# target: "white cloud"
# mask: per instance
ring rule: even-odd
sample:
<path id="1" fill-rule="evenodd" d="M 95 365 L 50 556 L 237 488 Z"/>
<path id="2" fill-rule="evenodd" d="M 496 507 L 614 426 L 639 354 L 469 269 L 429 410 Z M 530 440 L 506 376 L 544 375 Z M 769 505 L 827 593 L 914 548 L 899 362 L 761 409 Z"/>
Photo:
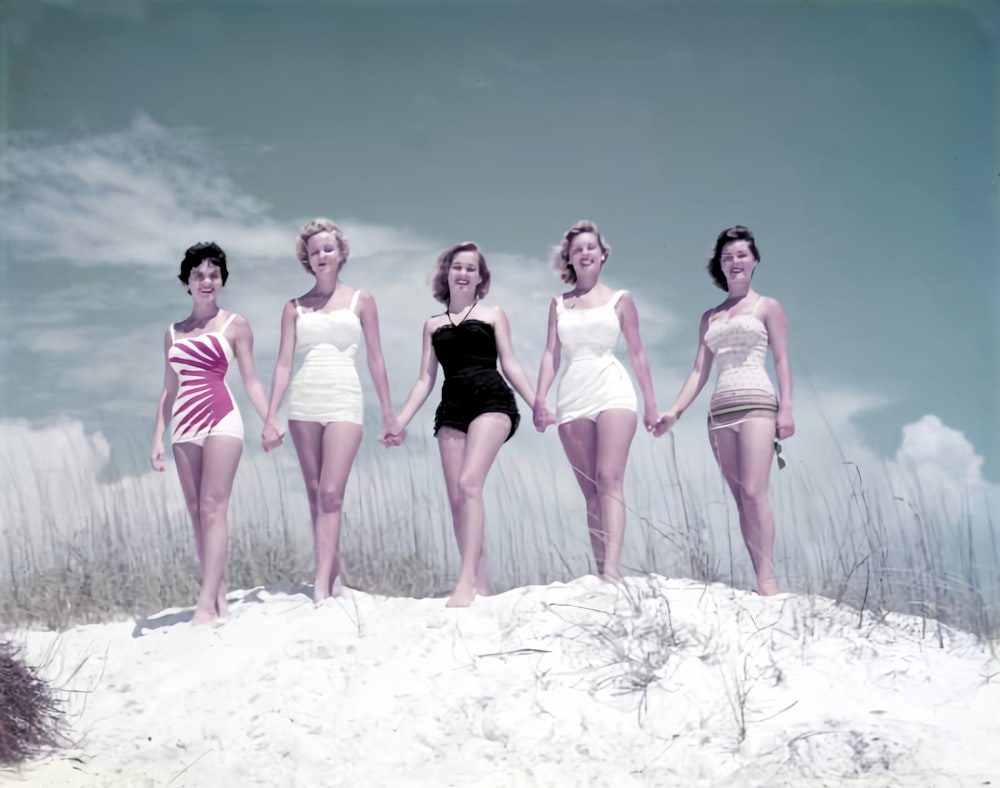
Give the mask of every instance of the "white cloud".
<path id="1" fill-rule="evenodd" d="M 901 467 L 912 471 L 919 476 L 931 475 L 943 475 L 945 479 L 957 485 L 977 485 L 983 482 L 982 472 L 983 458 L 977 454 L 972 444 L 960 431 L 948 427 L 935 415 L 926 415 L 917 421 L 903 427 L 901 444 L 896 454 L 896 461 Z"/>

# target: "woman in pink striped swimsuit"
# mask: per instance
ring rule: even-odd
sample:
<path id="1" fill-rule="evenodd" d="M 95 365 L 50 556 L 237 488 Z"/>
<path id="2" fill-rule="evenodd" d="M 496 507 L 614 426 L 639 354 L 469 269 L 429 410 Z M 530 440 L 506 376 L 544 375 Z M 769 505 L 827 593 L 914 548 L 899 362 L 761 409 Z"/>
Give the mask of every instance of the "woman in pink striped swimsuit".
<path id="1" fill-rule="evenodd" d="M 169 326 L 164 339 L 165 366 L 164 385 L 156 418 L 150 461 L 155 471 L 165 471 L 163 434 L 169 423 L 178 475 L 194 528 L 197 555 L 203 581 L 191 624 L 204 624 L 227 614 L 224 571 L 228 545 L 228 504 L 243 445 L 243 425 L 240 412 L 224 379 L 234 357 L 237 361 L 246 393 L 263 420 L 266 413 L 265 392 L 254 367 L 252 330 L 246 318 L 220 308 L 216 300 L 229 275 L 225 253 L 216 243 L 199 243 L 187 249 L 178 277 L 193 299 L 191 314 L 185 319 Z"/>

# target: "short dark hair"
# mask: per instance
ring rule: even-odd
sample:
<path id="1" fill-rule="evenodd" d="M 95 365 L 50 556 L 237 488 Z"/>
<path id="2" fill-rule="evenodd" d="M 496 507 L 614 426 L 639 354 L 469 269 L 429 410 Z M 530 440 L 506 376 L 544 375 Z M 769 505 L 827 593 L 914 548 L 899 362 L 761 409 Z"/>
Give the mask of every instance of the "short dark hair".
<path id="1" fill-rule="evenodd" d="M 736 225 L 721 232 L 716 240 L 713 252 L 707 267 L 714 284 L 721 289 L 728 292 L 728 284 L 721 266 L 721 254 L 726 245 L 735 241 L 744 241 L 748 243 L 751 252 L 756 261 L 760 263 L 760 257 L 753 233 L 744 225 Z"/>
<path id="2" fill-rule="evenodd" d="M 437 260 L 431 277 L 432 293 L 435 299 L 446 305 L 450 303 L 450 289 L 448 283 L 448 273 L 454 257 L 459 253 L 468 251 L 477 253 L 478 258 L 480 282 L 477 286 L 475 293 L 475 299 L 482 299 L 489 291 L 491 276 L 485 257 L 478 245 L 473 242 L 463 242 L 450 247 L 440 254 Z"/>
<path id="3" fill-rule="evenodd" d="M 186 285 L 189 281 L 191 271 L 206 261 L 213 263 L 220 269 L 222 283 L 224 286 L 228 278 L 227 258 L 225 252 L 214 242 L 199 242 L 186 249 L 184 258 L 181 263 L 180 273 L 177 278 Z"/>

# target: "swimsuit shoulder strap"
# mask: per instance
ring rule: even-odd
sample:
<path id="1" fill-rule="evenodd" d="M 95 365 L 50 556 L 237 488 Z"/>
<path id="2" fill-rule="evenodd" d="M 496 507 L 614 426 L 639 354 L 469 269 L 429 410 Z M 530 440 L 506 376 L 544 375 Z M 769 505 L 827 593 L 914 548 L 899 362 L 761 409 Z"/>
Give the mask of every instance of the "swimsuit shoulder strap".
<path id="1" fill-rule="evenodd" d="M 361 289 L 356 289 L 352 297 L 349 308 L 352 313 L 355 313 L 355 308 L 361 293 Z"/>
<path id="2" fill-rule="evenodd" d="M 629 291 L 626 290 L 620 290 L 615 292 L 608 303 L 609 308 L 614 308 L 619 300 Z"/>
<path id="3" fill-rule="evenodd" d="M 219 331 L 219 332 L 224 334 L 226 330 L 237 315 L 235 312 L 233 312 Z"/>

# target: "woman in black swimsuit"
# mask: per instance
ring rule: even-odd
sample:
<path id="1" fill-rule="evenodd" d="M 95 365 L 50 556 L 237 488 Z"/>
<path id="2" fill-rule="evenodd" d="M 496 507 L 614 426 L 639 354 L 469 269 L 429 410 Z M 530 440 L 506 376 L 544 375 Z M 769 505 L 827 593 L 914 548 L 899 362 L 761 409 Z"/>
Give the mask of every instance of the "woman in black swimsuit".
<path id="1" fill-rule="evenodd" d="M 389 432 L 401 438 L 409 421 L 424 403 L 434 385 L 438 362 L 445 372 L 441 403 L 435 414 L 434 432 L 437 436 L 461 560 L 459 580 L 447 603 L 449 607 L 469 606 L 476 596 L 489 593 L 483 550 L 484 518 L 483 489 L 488 473 L 503 443 L 514 434 L 520 417 L 506 377 L 529 406 L 534 402 L 534 391 L 514 353 L 508 320 L 501 307 L 484 305 L 478 301 L 489 291 L 490 274 L 484 257 L 476 244 L 468 242 L 454 245 L 439 256 L 433 277 L 433 296 L 447 306 L 446 312 L 429 318 L 424 324 L 422 356 L 418 378 Z M 503 376 L 497 368 L 498 358 Z"/>

